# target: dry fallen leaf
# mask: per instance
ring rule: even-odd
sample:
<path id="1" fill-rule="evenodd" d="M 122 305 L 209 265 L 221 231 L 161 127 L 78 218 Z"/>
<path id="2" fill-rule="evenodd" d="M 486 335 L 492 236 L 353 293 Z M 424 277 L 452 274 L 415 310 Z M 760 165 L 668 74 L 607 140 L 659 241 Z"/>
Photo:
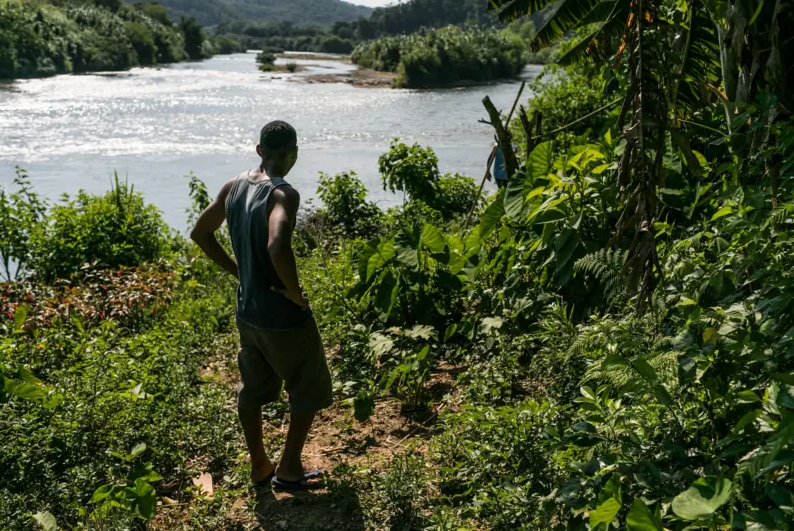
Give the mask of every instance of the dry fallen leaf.
<path id="1" fill-rule="evenodd" d="M 199 476 L 192 479 L 193 484 L 198 487 L 199 487 L 202 494 L 208 497 L 212 497 L 214 494 L 213 481 L 211 475 L 208 473 L 204 473 Z"/>

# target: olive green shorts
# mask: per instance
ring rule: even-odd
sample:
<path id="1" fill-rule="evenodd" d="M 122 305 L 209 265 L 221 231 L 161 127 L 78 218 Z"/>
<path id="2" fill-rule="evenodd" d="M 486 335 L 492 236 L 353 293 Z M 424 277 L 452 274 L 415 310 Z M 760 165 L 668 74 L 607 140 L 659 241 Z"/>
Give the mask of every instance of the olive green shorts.
<path id="1" fill-rule="evenodd" d="M 240 335 L 240 348 L 238 356 L 238 364 L 241 375 L 242 385 L 238 395 L 238 407 L 242 409 L 254 408 L 279 400 L 283 384 L 289 395 L 290 410 L 294 413 L 308 413 L 329 407 L 332 403 L 332 384 L 321 337 L 313 317 L 294 328 L 283 330 L 265 330 L 249 326 L 238 319 L 237 324 Z"/>

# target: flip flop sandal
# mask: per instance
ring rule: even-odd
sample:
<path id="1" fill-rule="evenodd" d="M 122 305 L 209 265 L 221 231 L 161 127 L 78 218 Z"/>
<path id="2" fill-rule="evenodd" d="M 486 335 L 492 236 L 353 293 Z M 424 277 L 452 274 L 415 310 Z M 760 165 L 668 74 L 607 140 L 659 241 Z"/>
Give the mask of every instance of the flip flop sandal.
<path id="1" fill-rule="evenodd" d="M 324 485 L 316 483 L 307 483 L 308 479 L 312 479 L 318 477 L 317 475 L 311 475 L 311 477 L 307 478 L 311 474 L 307 474 L 301 479 L 297 481 L 290 481 L 281 479 L 276 476 L 272 478 L 271 483 L 272 487 L 277 490 L 283 490 L 302 491 L 315 490 L 324 488 Z"/>
<path id="2" fill-rule="evenodd" d="M 275 477 L 275 468 L 269 475 L 261 480 L 254 482 L 253 483 L 255 489 L 259 489 L 264 488 L 272 484 L 271 482 Z"/>
<path id="3" fill-rule="evenodd" d="M 304 474 L 303 479 L 306 480 L 314 479 L 322 477 L 323 473 L 320 469 Z"/>

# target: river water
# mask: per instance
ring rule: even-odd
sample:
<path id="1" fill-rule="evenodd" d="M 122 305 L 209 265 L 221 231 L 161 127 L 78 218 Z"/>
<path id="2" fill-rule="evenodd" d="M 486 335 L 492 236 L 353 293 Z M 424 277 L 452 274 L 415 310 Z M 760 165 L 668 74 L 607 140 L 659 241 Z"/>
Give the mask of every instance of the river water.
<path id="1" fill-rule="evenodd" d="M 306 200 L 315 196 L 318 172 L 335 173 L 348 170 L 356 171 L 380 206 L 391 206 L 402 199 L 381 190 L 376 161 L 394 138 L 431 146 L 439 157 L 441 171 L 462 173 L 481 179 L 492 140 L 492 128 L 476 121 L 487 116 L 480 100 L 488 94 L 497 106 L 507 112 L 519 87 L 518 83 L 504 83 L 480 87 L 424 91 L 360 88 L 342 83 L 300 83 L 299 76 L 347 72 L 355 67 L 338 61 L 296 60 L 308 70 L 294 74 L 263 74 L 257 71 L 254 53 L 219 56 L 202 62 L 182 63 L 161 68 L 139 68 L 125 73 L 65 76 L 0 85 L 0 186 L 10 185 L 17 165 L 27 170 L 37 189 L 52 199 L 82 189 L 92 192 L 108 191 L 114 169 L 163 211 L 165 219 L 176 228 L 184 228 L 188 203 L 187 174 L 192 171 L 206 182 L 213 194 L 230 177 L 257 164 L 255 148 L 261 126 L 272 119 L 283 119 L 296 126 L 300 147 L 299 160 L 289 179 Z M 525 78 L 536 75 L 539 67 L 527 67 Z"/>

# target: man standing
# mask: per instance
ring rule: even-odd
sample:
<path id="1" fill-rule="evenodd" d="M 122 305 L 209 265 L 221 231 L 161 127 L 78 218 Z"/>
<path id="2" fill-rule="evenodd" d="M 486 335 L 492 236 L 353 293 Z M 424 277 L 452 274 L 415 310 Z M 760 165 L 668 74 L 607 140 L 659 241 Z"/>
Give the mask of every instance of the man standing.
<path id="1" fill-rule="evenodd" d="M 307 299 L 300 286 L 291 241 L 300 199 L 299 193 L 284 180 L 297 160 L 298 150 L 296 133 L 293 127 L 282 121 L 274 121 L 263 127 L 256 151 L 262 161 L 257 168 L 243 173 L 225 184 L 215 199 L 199 217 L 191 237 L 214 262 L 239 280 L 237 295 L 237 324 L 240 335 L 238 362 L 242 383 L 238 398 L 238 412 L 251 458 L 253 482 L 258 485 L 271 481 L 275 488 L 302 490 L 318 486 L 311 481 L 320 473 L 304 474 L 301 453 L 316 412 L 332 404 L 332 386 L 321 338 Z M 279 399 L 283 383 L 289 395 L 290 423 L 284 451 L 277 467 L 265 453 L 262 435 L 261 406 Z M 214 235 L 226 219 L 237 263 L 225 251 Z"/>

